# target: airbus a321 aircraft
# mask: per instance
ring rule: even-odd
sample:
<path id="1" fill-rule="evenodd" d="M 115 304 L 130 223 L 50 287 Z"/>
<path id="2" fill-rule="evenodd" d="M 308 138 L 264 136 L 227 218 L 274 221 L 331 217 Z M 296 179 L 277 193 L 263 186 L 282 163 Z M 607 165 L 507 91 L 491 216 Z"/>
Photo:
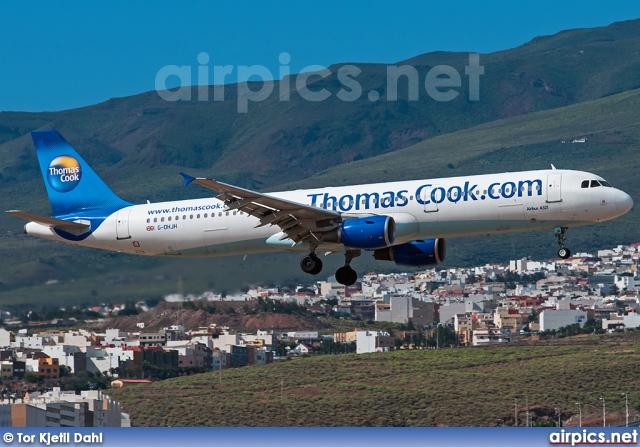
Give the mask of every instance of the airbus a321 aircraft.
<path id="1" fill-rule="evenodd" d="M 335 272 L 336 281 L 351 286 L 358 276 L 349 263 L 364 250 L 373 252 L 374 259 L 391 261 L 404 266 L 431 266 L 443 263 L 446 252 L 445 238 L 475 235 L 554 230 L 561 258 L 570 257 L 570 251 L 564 245 L 567 228 L 611 220 L 628 212 L 633 204 L 631 197 L 595 174 L 569 170 L 544 170 L 303 190 L 264 194 L 204 178 L 195 178 L 183 173 L 185 186 L 193 182 L 220 194 L 212 198 L 134 205 L 118 198 L 56 130 L 32 131 L 32 136 L 53 213 L 52 218 L 18 210 L 7 212 L 30 221 L 23 229 L 26 234 L 67 243 L 139 255 L 177 257 L 208 257 L 271 252 L 286 250 L 306 253 L 300 264 L 303 271 L 313 275 L 321 273 L 322 263 L 317 254 L 345 252 L 345 265 Z"/>

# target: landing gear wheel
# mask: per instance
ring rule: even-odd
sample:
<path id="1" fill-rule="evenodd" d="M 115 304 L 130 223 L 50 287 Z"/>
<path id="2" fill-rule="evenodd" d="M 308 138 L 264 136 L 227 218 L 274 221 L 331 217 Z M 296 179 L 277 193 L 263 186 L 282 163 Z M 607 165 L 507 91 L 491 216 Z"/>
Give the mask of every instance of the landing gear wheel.
<path id="1" fill-rule="evenodd" d="M 570 250 L 564 247 L 566 229 L 567 231 L 567 227 L 555 227 L 555 233 L 557 240 L 559 246 L 558 255 L 561 259 L 565 259 L 570 258 L 571 254 Z"/>
<path id="2" fill-rule="evenodd" d="M 335 274 L 336 280 L 339 283 L 348 286 L 353 285 L 357 280 L 357 272 L 348 265 L 345 265 L 337 270 Z"/>
<path id="3" fill-rule="evenodd" d="M 306 256 L 301 260 L 300 265 L 301 269 L 306 273 L 313 275 L 316 275 L 320 273 L 323 267 L 322 262 L 314 253 L 309 254 L 311 255 Z"/>
<path id="4" fill-rule="evenodd" d="M 571 253 L 569 249 L 563 247 L 558 250 L 558 256 L 563 259 L 566 259 L 570 257 L 571 255 Z"/>

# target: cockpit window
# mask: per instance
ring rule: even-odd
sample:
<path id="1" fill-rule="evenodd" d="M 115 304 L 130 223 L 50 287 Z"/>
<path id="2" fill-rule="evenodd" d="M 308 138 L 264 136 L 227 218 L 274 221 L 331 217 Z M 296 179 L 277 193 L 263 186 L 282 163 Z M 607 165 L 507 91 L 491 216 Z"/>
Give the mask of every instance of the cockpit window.
<path id="1" fill-rule="evenodd" d="M 612 188 L 612 185 L 607 182 L 603 180 L 583 180 L 581 184 L 581 188 L 589 188 L 598 187 L 602 186 Z"/>

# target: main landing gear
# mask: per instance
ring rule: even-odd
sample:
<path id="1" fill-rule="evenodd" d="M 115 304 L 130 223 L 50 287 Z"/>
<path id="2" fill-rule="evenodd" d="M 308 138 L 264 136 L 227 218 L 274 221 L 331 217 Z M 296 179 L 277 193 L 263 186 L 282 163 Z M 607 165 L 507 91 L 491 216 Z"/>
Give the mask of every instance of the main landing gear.
<path id="1" fill-rule="evenodd" d="M 306 273 L 313 275 L 319 274 L 321 271 L 323 266 L 322 262 L 313 251 L 307 256 L 306 256 L 301 260 L 300 265 L 301 269 Z"/>
<path id="2" fill-rule="evenodd" d="M 558 244 L 560 247 L 558 251 L 558 256 L 563 259 L 567 259 L 572 255 L 569 249 L 564 247 L 566 229 L 567 231 L 567 227 L 555 227 L 555 233 L 557 240 Z"/>
<path id="3" fill-rule="evenodd" d="M 336 280 L 338 283 L 349 286 L 354 284 L 357 280 L 357 272 L 349 265 L 353 258 L 361 255 L 361 250 L 347 250 L 345 254 L 345 265 L 337 270 L 335 274 Z M 301 269 L 306 273 L 314 275 L 319 274 L 322 269 L 322 262 L 315 253 L 313 250 L 311 253 L 303 258 L 300 263 Z"/>
<path id="4" fill-rule="evenodd" d="M 361 250 L 347 250 L 345 253 L 345 265 L 337 270 L 335 274 L 336 280 L 339 283 L 348 286 L 353 285 L 357 280 L 357 273 L 350 265 L 351 260 L 356 257 L 361 255 Z"/>

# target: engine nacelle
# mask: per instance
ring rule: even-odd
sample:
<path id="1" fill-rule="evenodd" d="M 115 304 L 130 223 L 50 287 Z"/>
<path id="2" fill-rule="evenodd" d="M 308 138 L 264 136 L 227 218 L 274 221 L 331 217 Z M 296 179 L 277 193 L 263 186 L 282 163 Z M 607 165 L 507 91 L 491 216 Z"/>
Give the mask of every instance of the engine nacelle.
<path id="1" fill-rule="evenodd" d="M 376 250 L 374 252 L 374 258 L 378 260 L 394 261 L 397 265 L 419 267 L 437 265 L 441 264 L 445 260 L 446 252 L 446 243 L 445 239 L 439 238 L 426 240 L 418 240 L 399 245 Z"/>
<path id="2" fill-rule="evenodd" d="M 346 248 L 363 249 L 377 249 L 391 246 L 395 239 L 395 234 L 396 228 L 394 219 L 391 216 L 375 216 L 351 219 L 345 220 L 339 228 L 323 235 L 323 241 L 339 243 L 343 244 Z"/>

